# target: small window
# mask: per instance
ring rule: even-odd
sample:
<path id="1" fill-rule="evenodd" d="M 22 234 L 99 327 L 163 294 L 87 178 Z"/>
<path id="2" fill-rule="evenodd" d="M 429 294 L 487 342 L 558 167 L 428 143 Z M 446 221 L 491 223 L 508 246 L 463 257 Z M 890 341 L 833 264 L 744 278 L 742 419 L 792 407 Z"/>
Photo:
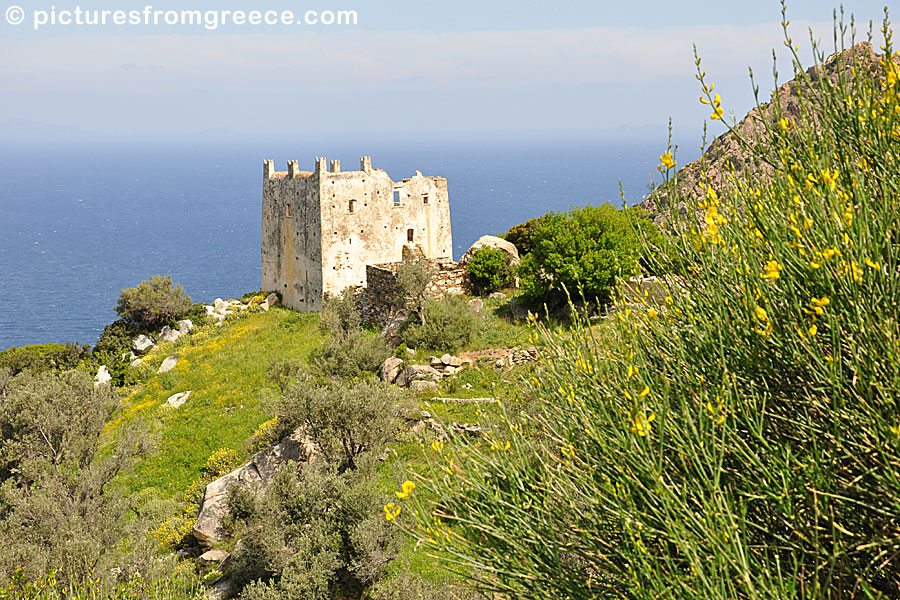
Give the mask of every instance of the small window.
<path id="1" fill-rule="evenodd" d="M 350 213 L 354 213 L 355 211 L 355 207 L 356 201 L 355 199 L 351 199 L 348 203 L 348 212 Z"/>
<path id="2" fill-rule="evenodd" d="M 393 200 L 394 206 L 399 206 L 400 204 L 400 190 L 394 190 L 393 195 Z"/>
<path id="3" fill-rule="evenodd" d="M 429 203 L 429 195 L 427 194 L 426 193 L 423 197 L 423 203 L 424 205 L 428 205 Z"/>
<path id="4" fill-rule="evenodd" d="M 414 229 L 411 228 L 407 230 L 407 241 L 411 244 L 414 240 Z"/>
<path id="5" fill-rule="evenodd" d="M 292 209 L 291 204 L 287 204 L 286 207 L 286 215 L 287 217 L 291 217 L 292 215 Z"/>

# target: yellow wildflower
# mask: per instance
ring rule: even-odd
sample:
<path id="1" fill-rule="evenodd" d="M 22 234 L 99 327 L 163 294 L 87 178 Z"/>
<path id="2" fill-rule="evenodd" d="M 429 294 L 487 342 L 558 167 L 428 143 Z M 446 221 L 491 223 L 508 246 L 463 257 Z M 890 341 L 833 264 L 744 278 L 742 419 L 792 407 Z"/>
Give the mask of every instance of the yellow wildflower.
<path id="1" fill-rule="evenodd" d="M 643 438 L 651 433 L 651 423 L 655 420 L 656 416 L 652 411 L 648 413 L 642 410 L 635 413 L 632 425 L 630 430 Z"/>
<path id="2" fill-rule="evenodd" d="M 671 151 L 667 151 L 667 152 L 660 156 L 661 167 L 658 167 L 661 172 L 665 170 L 671 169 L 676 166 L 676 162 L 673 155 Z"/>
<path id="3" fill-rule="evenodd" d="M 765 268 L 765 272 L 760 276 L 764 279 L 768 279 L 775 280 L 780 278 L 780 272 L 783 268 L 777 261 L 773 260 L 769 260 Z"/>
<path id="4" fill-rule="evenodd" d="M 398 498 L 401 499 L 408 497 L 409 495 L 415 487 L 416 484 L 413 482 L 408 480 L 401 484 L 401 491 L 395 493 Z"/>
<path id="5" fill-rule="evenodd" d="M 384 506 L 386 520 L 390 521 L 397 517 L 401 513 L 402 507 L 393 503 L 389 503 Z"/>

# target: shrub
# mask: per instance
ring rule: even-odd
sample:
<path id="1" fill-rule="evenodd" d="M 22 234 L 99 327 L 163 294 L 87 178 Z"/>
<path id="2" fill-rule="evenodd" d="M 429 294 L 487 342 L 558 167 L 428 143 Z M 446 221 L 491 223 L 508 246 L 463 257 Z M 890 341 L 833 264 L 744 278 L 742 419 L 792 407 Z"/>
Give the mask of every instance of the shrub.
<path id="1" fill-rule="evenodd" d="M 514 275 L 514 271 L 508 255 L 499 249 L 483 247 L 475 252 L 471 260 L 466 266 L 467 271 L 473 283 L 476 293 L 481 294 L 487 294 L 504 288 L 511 284 Z"/>
<path id="2" fill-rule="evenodd" d="M 360 330 L 350 334 L 346 337 L 332 337 L 327 339 L 323 347 L 312 352 L 310 356 L 310 369 L 318 375 L 325 377 L 352 378 L 363 373 L 372 373 L 378 370 L 385 359 L 391 355 L 383 337 L 377 333 Z"/>
<path id="3" fill-rule="evenodd" d="M 341 293 L 326 300 L 320 313 L 318 327 L 323 334 L 333 337 L 346 337 L 360 328 L 361 324 L 361 315 L 356 302 L 356 297 L 353 291 L 345 288 Z"/>
<path id="4" fill-rule="evenodd" d="M 535 237 L 545 217 L 535 217 L 524 223 L 514 226 L 506 233 L 499 236 L 515 245 L 521 259 L 533 251 Z"/>
<path id="5" fill-rule="evenodd" d="M 583 295 L 585 299 L 605 301 L 609 299 L 617 278 L 628 277 L 637 273 L 642 252 L 641 239 L 634 225 L 633 217 L 638 214 L 616 209 L 608 204 L 573 209 L 567 213 L 548 213 L 542 220 L 535 233 L 533 249 L 523 260 L 519 268 L 520 280 L 525 295 L 530 301 L 552 303 L 565 298 L 567 292 L 573 296 Z"/>
<path id="6" fill-rule="evenodd" d="M 341 471 L 328 464 L 314 463 L 297 472 L 294 464 L 285 465 L 276 475 L 271 485 L 259 498 L 235 488 L 229 491 L 229 513 L 241 516 L 235 520 L 235 526 L 242 535 L 242 543 L 234 552 L 230 573 L 235 591 L 241 592 L 241 598 L 260 600 L 285 600 L 296 598 L 323 600 L 339 597 L 361 597 L 361 591 L 382 576 L 386 566 L 398 549 L 398 538 L 383 518 L 382 500 L 375 485 L 374 461 L 363 461 L 359 470 Z"/>
<path id="7" fill-rule="evenodd" d="M 433 351 L 454 352 L 471 342 L 478 333 L 480 326 L 479 317 L 470 309 L 464 297 L 448 297 L 441 300 L 429 299 L 423 306 L 423 323 L 411 319 L 406 322 L 401 335 L 404 343 L 409 347 L 428 349 Z"/>
<path id="8" fill-rule="evenodd" d="M 622 306 L 602 342 L 582 321 L 567 335 L 543 332 L 543 368 L 531 388 L 542 404 L 541 415 L 527 423 L 508 423 L 480 443 L 456 437 L 434 458 L 448 469 L 422 490 L 435 504 L 413 498 L 417 525 L 438 530 L 421 541 L 471 570 L 484 586 L 515 598 L 880 598 L 900 598 L 900 538 L 896 512 L 900 502 L 900 429 L 896 403 L 900 382 L 898 328 L 900 249 L 895 235 L 900 229 L 900 164 L 894 158 L 900 113 L 897 65 L 889 58 L 873 65 L 859 47 L 828 64 L 841 76 L 806 75 L 795 57 L 800 118 L 787 119 L 777 101 L 760 109 L 759 138 L 741 141 L 755 159 L 769 162 L 774 169 L 731 179 L 725 194 L 708 187 L 702 203 L 686 201 L 703 219 L 688 223 L 667 251 L 691 267 L 691 275 L 658 306 Z M 720 101 L 701 76 L 705 100 L 721 115 Z M 886 25 L 886 56 L 893 56 Z M 668 206 L 677 207 L 682 198 L 669 198 Z"/>
<path id="9" fill-rule="evenodd" d="M 117 305 L 115 309 L 118 315 L 127 321 L 139 327 L 153 328 L 162 326 L 185 315 L 191 309 L 191 298 L 183 294 L 184 290 L 180 284 L 173 286 L 171 275 L 154 275 L 148 280 L 143 281 L 136 287 L 122 289 Z"/>
<path id="10" fill-rule="evenodd" d="M 379 334 L 363 330 L 360 325 L 361 316 L 356 304 L 355 296 L 352 291 L 346 290 L 339 295 L 327 300 L 319 317 L 319 330 L 327 337 L 324 345 L 310 355 L 311 370 L 319 376 L 328 377 L 351 378 L 367 372 L 376 372 L 390 353 L 383 337 Z"/>
<path id="11" fill-rule="evenodd" d="M 122 497 L 112 490 L 111 481 L 143 447 L 136 435 L 123 435 L 115 448 L 98 457 L 100 434 L 116 403 L 107 386 L 94 387 L 91 376 L 84 372 L 71 371 L 59 374 L 26 372 L 11 378 L 8 371 L 0 371 L 0 587 L 7 589 L 6 582 L 16 577 L 16 570 L 22 566 L 29 579 L 57 569 L 55 577 L 61 587 L 86 584 L 96 565 L 98 572 L 105 572 L 117 560 L 124 560 L 119 543 L 124 535 L 126 507 Z"/>
<path id="12" fill-rule="evenodd" d="M 28 369 L 33 372 L 40 372 L 53 371 L 58 372 L 73 369 L 91 359 L 90 346 L 71 343 L 66 344 L 48 344 L 24 346 L 18 348 L 14 347 L 0 352 L 0 370 L 7 369 L 13 376 Z"/>
<path id="13" fill-rule="evenodd" d="M 119 319 L 110 324 L 105 326 L 94 348 L 94 354 L 115 357 L 119 357 L 124 353 L 130 352 L 132 340 L 140 334 L 140 330 L 132 323 L 123 319 Z"/>
<path id="14" fill-rule="evenodd" d="M 289 431 L 304 426 L 327 460 L 344 468 L 352 467 L 362 453 L 384 444 L 391 439 L 407 409 L 407 397 L 397 388 L 377 380 L 355 380 L 349 383 L 329 381 L 319 384 L 310 376 L 301 374 L 288 387 L 277 407 L 279 421 Z"/>
<path id="15" fill-rule="evenodd" d="M 426 291 L 433 274 L 432 266 L 426 261 L 405 256 L 398 268 L 397 279 L 396 296 L 392 300 L 393 305 L 404 310 L 408 310 L 424 325 L 425 320 L 424 306 L 428 297 Z"/>

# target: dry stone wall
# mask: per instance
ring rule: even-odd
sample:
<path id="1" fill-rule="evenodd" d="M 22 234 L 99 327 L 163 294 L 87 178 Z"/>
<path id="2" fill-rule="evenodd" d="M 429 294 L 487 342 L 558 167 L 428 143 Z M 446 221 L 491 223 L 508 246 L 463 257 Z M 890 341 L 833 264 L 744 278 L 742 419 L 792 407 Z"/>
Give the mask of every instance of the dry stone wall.
<path id="1" fill-rule="evenodd" d="M 396 296 L 397 284 L 397 273 L 400 263 L 384 263 L 373 265 L 366 265 L 366 287 L 356 289 L 363 322 L 368 324 L 383 325 L 389 322 L 396 311 L 390 300 Z M 430 297 L 438 299 L 449 296 L 471 293 L 472 289 L 466 268 L 451 260 L 443 259 L 423 259 L 432 266 L 433 274 L 425 293 Z"/>

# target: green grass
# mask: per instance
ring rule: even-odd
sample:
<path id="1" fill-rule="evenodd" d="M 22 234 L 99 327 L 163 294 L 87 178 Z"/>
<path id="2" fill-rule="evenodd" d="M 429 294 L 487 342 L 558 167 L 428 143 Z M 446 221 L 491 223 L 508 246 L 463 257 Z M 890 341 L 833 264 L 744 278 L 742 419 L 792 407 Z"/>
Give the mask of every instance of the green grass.
<path id="1" fill-rule="evenodd" d="M 173 498 L 198 476 L 208 457 L 219 448 L 231 448 L 246 455 L 246 442 L 258 425 L 272 416 L 269 401 L 278 389 L 265 375 L 273 361 L 289 358 L 304 358 L 322 341 L 316 327 L 317 317 L 277 308 L 270 311 L 227 322 L 223 327 L 206 327 L 185 340 L 159 348 L 148 356 L 141 367 L 142 382 L 122 401 L 122 406 L 107 427 L 105 435 L 107 443 L 112 443 L 127 425 L 135 421 L 144 421 L 154 436 L 155 452 L 140 461 L 120 479 L 128 492 L 138 492 L 152 487 L 160 498 Z M 173 371 L 160 375 L 155 374 L 159 365 L 168 354 L 178 354 L 181 358 Z M 166 401 L 172 394 L 192 390 L 187 402 L 176 410 L 166 406 Z"/>

